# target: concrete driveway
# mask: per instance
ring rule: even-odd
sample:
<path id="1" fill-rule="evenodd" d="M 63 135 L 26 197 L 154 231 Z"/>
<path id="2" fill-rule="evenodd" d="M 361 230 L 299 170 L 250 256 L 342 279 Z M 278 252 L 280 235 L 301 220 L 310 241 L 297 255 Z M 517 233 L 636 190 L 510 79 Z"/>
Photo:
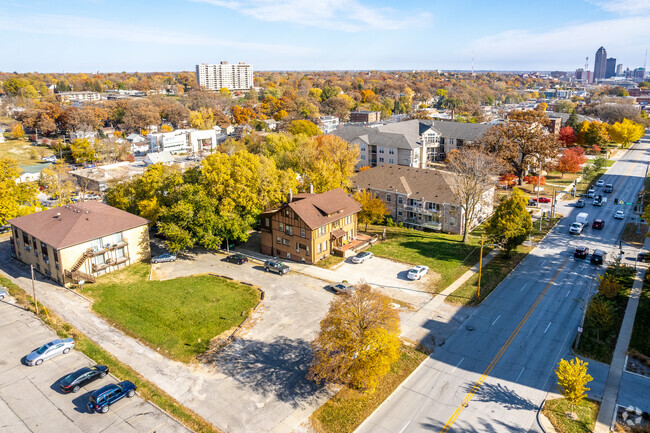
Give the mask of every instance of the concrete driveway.
<path id="1" fill-rule="evenodd" d="M 56 334 L 32 314 L 15 305 L 13 299 L 9 297 L 0 302 L 0 388 L 0 431 L 13 432 L 73 432 L 142 432 L 177 433 L 190 431 L 156 407 L 137 396 L 123 399 L 112 406 L 107 414 L 90 413 L 86 406 L 90 392 L 117 380 L 110 375 L 103 379 L 99 379 L 75 394 L 66 395 L 58 391 L 59 380 L 72 371 L 95 364 L 81 353 L 75 350 L 47 361 L 36 367 L 29 367 L 21 363 L 21 359 L 36 347 L 57 338 Z"/>

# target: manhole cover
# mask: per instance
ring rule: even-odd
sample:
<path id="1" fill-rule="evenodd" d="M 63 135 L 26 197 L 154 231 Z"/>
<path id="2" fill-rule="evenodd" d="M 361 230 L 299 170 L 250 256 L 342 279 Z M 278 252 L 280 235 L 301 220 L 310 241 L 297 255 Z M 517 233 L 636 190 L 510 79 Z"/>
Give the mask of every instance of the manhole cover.
<path id="1" fill-rule="evenodd" d="M 465 329 L 469 331 L 473 331 L 475 328 L 474 326 L 470 325 L 465 325 Z"/>

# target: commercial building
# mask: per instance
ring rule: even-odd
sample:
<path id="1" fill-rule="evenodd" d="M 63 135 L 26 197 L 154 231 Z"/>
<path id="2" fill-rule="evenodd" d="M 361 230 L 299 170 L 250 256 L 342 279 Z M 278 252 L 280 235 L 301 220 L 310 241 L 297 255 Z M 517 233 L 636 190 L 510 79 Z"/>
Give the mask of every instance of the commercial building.
<path id="1" fill-rule="evenodd" d="M 607 79 L 616 76 L 616 58 L 608 58 L 606 61 L 606 65 L 605 78 Z"/>
<path id="2" fill-rule="evenodd" d="M 100 93 L 96 92 L 86 91 L 81 91 L 79 92 L 63 92 L 56 94 L 60 101 L 65 102 L 75 102 L 100 101 L 101 97 Z"/>
<path id="3" fill-rule="evenodd" d="M 249 90 L 254 87 L 253 71 L 252 66 L 241 62 L 237 64 L 230 64 L 227 62 L 223 61 L 218 64 L 208 64 L 204 63 L 196 66 L 196 73 L 199 86 L 212 90 L 218 91 L 223 88 L 233 91 L 242 90 Z"/>
<path id="4" fill-rule="evenodd" d="M 148 227 L 148 220 L 96 201 L 90 201 L 80 204 L 63 206 L 8 220 L 11 227 L 11 246 L 14 257 L 55 281 L 63 285 L 78 284 L 82 282 L 94 282 L 98 275 L 113 271 L 150 258 Z"/>
<path id="5" fill-rule="evenodd" d="M 148 134 L 147 139 L 150 152 L 168 152 L 173 154 L 182 153 L 199 153 L 205 151 L 212 151 L 217 145 L 217 131 L 214 129 L 206 130 L 180 129 L 174 131 L 163 133 Z"/>
<path id="6" fill-rule="evenodd" d="M 339 124 L 339 118 L 334 116 L 321 116 L 319 118 L 320 128 L 324 134 L 328 134 L 334 131 L 338 128 Z"/>
<path id="7" fill-rule="evenodd" d="M 601 80 L 605 79 L 606 75 L 607 63 L 607 53 L 604 47 L 601 46 L 597 51 L 595 55 L 594 68 L 594 73 L 593 75 L 594 81 Z"/>
<path id="8" fill-rule="evenodd" d="M 311 264 L 335 253 L 344 256 L 349 247 L 357 240 L 357 214 L 361 209 L 360 204 L 341 189 L 339 188 L 320 194 L 304 193 L 295 196 L 289 195 L 289 200 L 279 208 L 262 213 L 260 217 L 261 233 L 261 253 Z"/>

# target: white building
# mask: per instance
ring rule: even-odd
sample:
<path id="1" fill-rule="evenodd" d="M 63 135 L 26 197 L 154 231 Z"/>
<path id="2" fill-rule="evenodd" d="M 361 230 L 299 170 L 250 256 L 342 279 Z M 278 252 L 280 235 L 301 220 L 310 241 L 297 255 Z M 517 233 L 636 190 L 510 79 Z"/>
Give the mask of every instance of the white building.
<path id="1" fill-rule="evenodd" d="M 217 148 L 218 141 L 217 136 L 217 132 L 214 128 L 209 130 L 191 130 L 188 135 L 190 151 L 194 153 L 205 152 L 210 152 Z"/>
<path id="2" fill-rule="evenodd" d="M 164 151 L 172 153 L 186 153 L 190 150 L 189 146 L 187 130 L 177 130 L 172 132 L 148 134 L 147 139 L 150 152 L 162 152 Z"/>
<path id="3" fill-rule="evenodd" d="M 78 92 L 62 92 L 57 95 L 59 99 L 63 102 L 70 101 L 70 102 L 75 101 L 100 101 L 101 97 L 100 93 L 88 91 L 82 91 Z"/>
<path id="4" fill-rule="evenodd" d="M 321 116 L 319 118 L 321 129 L 324 134 L 328 134 L 332 132 L 338 128 L 339 124 L 339 118 L 332 116 Z"/>
<path id="5" fill-rule="evenodd" d="M 241 62 L 237 64 L 229 64 L 223 60 L 220 64 L 208 64 L 204 63 L 196 66 L 196 73 L 199 86 L 212 90 L 218 91 L 222 88 L 226 88 L 230 90 L 250 90 L 254 84 L 252 66 Z"/>

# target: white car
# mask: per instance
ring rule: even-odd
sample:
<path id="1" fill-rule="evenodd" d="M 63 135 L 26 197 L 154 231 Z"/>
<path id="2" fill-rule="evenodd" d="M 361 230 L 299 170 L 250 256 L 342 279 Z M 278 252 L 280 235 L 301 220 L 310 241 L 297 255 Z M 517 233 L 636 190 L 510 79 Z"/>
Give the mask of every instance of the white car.
<path id="1" fill-rule="evenodd" d="M 581 234 L 583 227 L 582 223 L 578 222 L 573 222 L 569 230 L 571 234 Z"/>
<path id="2" fill-rule="evenodd" d="M 603 180 L 599 180 L 596 182 L 596 186 L 599 187 L 603 187 L 605 183 L 604 182 Z"/>
<path id="3" fill-rule="evenodd" d="M 86 194 L 84 197 L 85 200 L 97 200 L 101 199 L 101 196 L 97 194 Z"/>
<path id="4" fill-rule="evenodd" d="M 427 266 L 425 266 L 419 265 L 414 267 L 408 271 L 407 278 L 411 280 L 418 280 L 428 273 L 429 269 Z"/>
<path id="5" fill-rule="evenodd" d="M 624 219 L 625 215 L 624 211 L 620 210 L 619 210 L 615 212 L 614 217 L 616 219 Z"/>
<path id="6" fill-rule="evenodd" d="M 367 251 L 363 251 L 352 257 L 352 262 L 356 264 L 359 264 L 364 262 L 367 260 L 371 259 L 375 255 L 372 253 Z"/>
<path id="7" fill-rule="evenodd" d="M 25 359 L 26 363 L 31 366 L 36 365 L 40 365 L 43 361 L 62 354 L 66 354 L 75 347 L 75 341 L 71 338 L 66 338 L 64 339 L 58 339 L 50 342 L 32 351 Z"/>

